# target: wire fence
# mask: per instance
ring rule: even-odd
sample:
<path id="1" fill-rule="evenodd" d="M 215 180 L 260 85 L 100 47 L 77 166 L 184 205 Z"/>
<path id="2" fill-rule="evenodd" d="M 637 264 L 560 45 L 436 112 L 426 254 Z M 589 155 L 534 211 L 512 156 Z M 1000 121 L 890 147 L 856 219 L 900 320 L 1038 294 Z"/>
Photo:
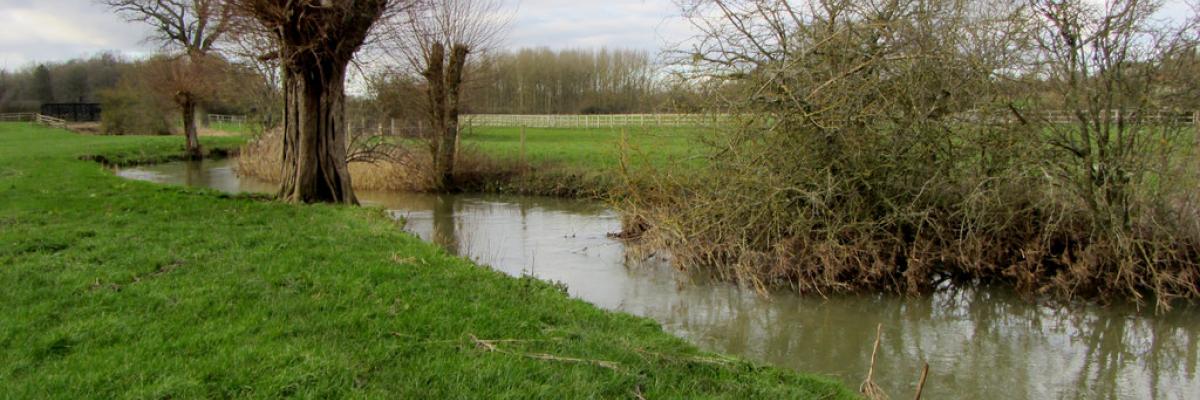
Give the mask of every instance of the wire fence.
<path id="1" fill-rule="evenodd" d="M 463 115 L 463 122 L 471 126 L 484 127 L 518 127 L 541 128 L 578 128 L 591 129 L 621 127 L 678 127 L 699 126 L 719 120 L 721 116 L 698 114 L 608 114 L 586 115 L 522 115 L 500 114 Z"/>
<path id="2" fill-rule="evenodd" d="M 1162 110 L 1147 112 L 1121 112 L 1117 110 L 1106 110 L 1087 117 L 1092 118 L 1097 117 L 1111 121 L 1117 121 L 1119 117 L 1127 121 L 1134 120 L 1143 123 L 1179 125 L 1194 124 L 1200 124 L 1200 111 L 1172 111 Z M 1055 124 L 1066 124 L 1077 123 L 1081 120 L 1074 112 L 1062 110 L 1053 110 L 1035 114 L 1046 121 Z"/>

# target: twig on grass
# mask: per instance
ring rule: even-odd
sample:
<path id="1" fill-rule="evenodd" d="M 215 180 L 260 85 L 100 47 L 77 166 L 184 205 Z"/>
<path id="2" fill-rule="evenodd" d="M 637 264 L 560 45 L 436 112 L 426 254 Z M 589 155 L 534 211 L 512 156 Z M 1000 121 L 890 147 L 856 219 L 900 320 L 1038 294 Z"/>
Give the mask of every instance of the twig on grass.
<path id="1" fill-rule="evenodd" d="M 502 341 L 490 340 L 482 340 L 470 333 L 470 336 L 478 348 L 488 351 L 520 356 L 540 360 L 573 363 L 589 364 L 613 370 L 614 371 L 620 371 L 619 364 L 611 361 L 566 357 L 562 357 L 544 353 L 527 353 L 510 351 L 499 348 L 496 344 Z"/>

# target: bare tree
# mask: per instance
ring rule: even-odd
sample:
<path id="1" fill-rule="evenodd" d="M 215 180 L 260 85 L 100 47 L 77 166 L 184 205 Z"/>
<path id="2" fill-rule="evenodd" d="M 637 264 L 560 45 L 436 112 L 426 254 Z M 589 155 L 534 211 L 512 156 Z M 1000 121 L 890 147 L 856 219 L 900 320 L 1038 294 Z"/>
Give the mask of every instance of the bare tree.
<path id="1" fill-rule="evenodd" d="M 347 166 L 347 138 L 345 119 L 345 81 L 348 65 L 370 35 L 376 22 L 412 4 L 403 0 L 233 0 L 233 4 L 246 15 L 254 17 L 279 45 L 276 56 L 282 68 L 284 93 L 282 180 L 279 197 L 287 202 L 324 202 L 357 204 Z"/>
<path id="2" fill-rule="evenodd" d="M 1173 118 L 1166 118 L 1160 113 L 1186 103 L 1184 96 L 1166 96 L 1179 90 L 1173 86 L 1193 79 L 1183 64 L 1170 62 L 1184 60 L 1195 51 L 1194 41 L 1189 37 L 1192 26 L 1164 24 L 1154 18 L 1162 3 L 1150 0 L 1107 0 L 1098 3 L 1084 0 L 1032 0 L 1029 7 L 1039 15 L 1039 71 L 1046 77 L 1049 91 L 1060 100 L 1062 109 L 1071 114 L 1072 124 L 1048 124 L 1049 143 L 1070 156 L 1056 167 L 1064 181 L 1069 183 L 1101 227 L 1117 226 L 1128 230 L 1136 213 L 1131 196 L 1139 182 L 1162 172 L 1150 170 L 1157 163 L 1144 159 L 1155 154 L 1162 140 L 1174 143 L 1174 137 L 1192 133 Z"/>
<path id="3" fill-rule="evenodd" d="M 150 38 L 169 50 L 181 52 L 183 56 L 178 62 L 185 64 L 203 64 L 206 57 L 210 57 L 219 40 L 227 33 L 230 27 L 231 13 L 222 0 L 98 0 L 132 22 L 140 22 L 151 26 L 154 31 Z M 200 157 L 203 153 L 198 140 L 195 116 L 198 103 L 202 100 L 197 93 L 187 90 L 187 85 L 180 85 L 181 90 L 174 96 L 181 113 L 186 139 L 186 150 L 189 157 Z M 202 78 L 198 76 L 181 76 L 181 83 Z M 178 70 L 183 71 L 203 68 L 182 66 Z"/>
<path id="4" fill-rule="evenodd" d="M 280 122 L 279 110 L 276 106 L 282 102 L 282 79 L 280 61 L 276 54 L 279 46 L 271 32 L 266 30 L 255 18 L 240 14 L 235 16 L 232 29 L 227 40 L 228 44 L 224 52 L 254 74 L 259 81 L 253 94 L 251 115 L 263 131 L 277 126 Z"/>
<path id="5" fill-rule="evenodd" d="M 427 113 L 430 123 L 429 147 L 434 159 L 435 187 L 443 190 L 452 186 L 454 164 L 459 131 L 458 118 L 462 101 L 464 77 L 470 53 L 479 54 L 498 46 L 511 18 L 504 10 L 505 3 L 501 0 L 423 0 L 417 7 L 410 8 L 407 13 L 390 21 L 389 37 L 390 53 L 409 66 L 411 72 L 420 74 L 425 79 Z"/>
<path id="6" fill-rule="evenodd" d="M 195 139 L 195 119 L 188 120 L 186 116 L 196 114 L 197 99 L 215 99 L 220 97 L 226 66 L 223 60 L 214 56 L 159 55 L 148 60 L 139 74 L 148 86 L 151 93 L 164 100 L 163 104 L 174 104 L 179 107 L 185 116 L 185 126 L 190 123 L 193 131 L 189 136 L 189 145 L 195 145 L 194 151 L 189 148 L 188 155 L 192 157 L 200 157 L 199 143 Z"/>

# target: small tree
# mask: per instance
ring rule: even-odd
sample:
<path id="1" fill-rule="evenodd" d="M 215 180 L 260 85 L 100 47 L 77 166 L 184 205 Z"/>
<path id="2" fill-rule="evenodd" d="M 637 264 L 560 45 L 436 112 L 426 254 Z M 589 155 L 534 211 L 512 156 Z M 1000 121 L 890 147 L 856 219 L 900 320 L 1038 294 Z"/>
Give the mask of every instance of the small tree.
<path id="1" fill-rule="evenodd" d="M 12 85 L 8 71 L 0 68 L 0 112 L 7 110 L 8 104 L 11 100 L 13 94 Z"/>
<path id="2" fill-rule="evenodd" d="M 184 115 L 195 115 L 199 103 L 198 99 L 217 99 L 222 91 L 225 69 L 225 61 L 214 56 L 170 56 L 164 55 L 151 58 L 140 72 L 154 95 L 181 108 Z M 189 136 L 189 145 L 199 146 L 198 142 L 192 142 L 196 137 L 193 131 Z M 195 127 L 194 118 L 190 122 L 194 131 Z"/>
<path id="3" fill-rule="evenodd" d="M 1192 133 L 1179 119 L 1160 114 L 1165 110 L 1176 110 L 1189 96 L 1168 96 L 1179 91 L 1176 84 L 1193 80 L 1183 61 L 1196 49 L 1187 34 L 1191 25 L 1174 26 L 1161 24 L 1153 17 L 1162 7 L 1159 2 L 1140 0 L 1107 0 L 1099 4 L 1084 0 L 1031 0 L 1030 7 L 1039 15 L 1037 37 L 1039 70 L 1046 78 L 1049 91 L 1062 103 L 1057 105 L 1070 114 L 1071 124 L 1046 123 L 1049 143 L 1068 156 L 1054 166 L 1059 175 L 1086 206 L 1100 229 L 1130 230 L 1138 210 L 1133 199 L 1135 189 L 1151 178 L 1162 182 L 1165 171 L 1156 171 L 1164 147 L 1177 143 L 1179 136 Z"/>
<path id="4" fill-rule="evenodd" d="M 50 71 L 44 64 L 38 66 L 34 72 L 33 92 L 39 102 L 44 103 L 54 103 L 53 85 Z"/>
<path id="5" fill-rule="evenodd" d="M 152 38 L 167 48 L 181 53 L 187 60 L 181 60 L 180 72 L 196 69 L 185 65 L 200 65 L 205 63 L 205 58 L 211 57 L 217 43 L 230 29 L 231 13 L 222 0 L 100 0 L 131 22 L 140 22 L 150 25 L 154 31 Z M 186 138 L 186 149 L 188 156 L 195 158 L 203 155 L 198 139 L 195 117 L 197 106 L 202 99 L 198 93 L 188 90 L 193 82 L 204 77 L 187 75 L 179 77 L 179 90 L 174 97 L 180 110 Z"/>
<path id="6" fill-rule="evenodd" d="M 236 0 L 234 4 L 247 15 L 254 17 L 279 45 L 276 56 L 282 65 L 284 93 L 282 181 L 278 196 L 285 201 L 357 204 L 347 166 L 347 138 L 345 120 L 345 80 L 348 64 L 367 39 L 375 22 L 410 4 L 404 0 Z"/>
<path id="7" fill-rule="evenodd" d="M 423 77 L 426 85 L 426 110 L 430 123 L 429 146 L 434 162 L 434 184 L 437 189 L 444 190 L 452 186 L 454 164 L 459 132 L 459 114 L 462 103 L 464 80 L 469 54 L 483 52 L 497 45 L 508 25 L 508 16 L 502 12 L 504 3 L 499 0 L 423 0 L 418 6 L 390 21 L 391 53 L 406 63 L 412 71 Z"/>

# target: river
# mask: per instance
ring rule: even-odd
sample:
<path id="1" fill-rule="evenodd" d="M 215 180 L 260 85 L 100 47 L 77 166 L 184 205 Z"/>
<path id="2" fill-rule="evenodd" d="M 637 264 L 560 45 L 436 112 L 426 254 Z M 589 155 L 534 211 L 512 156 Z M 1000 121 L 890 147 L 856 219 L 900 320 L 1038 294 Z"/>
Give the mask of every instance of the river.
<path id="1" fill-rule="evenodd" d="M 493 195 L 441 195 L 359 191 L 363 204 L 382 207 L 407 221 L 405 229 L 452 252 L 512 275 L 528 274 L 566 284 L 571 295 L 607 309 L 653 318 L 670 332 L 709 350 L 832 377 L 856 389 L 868 370 L 877 323 L 884 325 L 875 381 L 894 398 L 912 397 L 923 361 L 932 366 L 924 394 L 926 399 L 1200 399 L 1200 309 L 1190 305 L 1162 315 L 1139 313 L 1131 306 L 1039 305 L 1015 297 L 1006 290 L 981 288 L 946 291 L 923 297 L 864 295 L 824 298 L 780 292 L 764 297 L 750 290 L 699 275 L 676 272 L 663 257 L 630 257 L 623 243 L 606 235 L 621 229 L 618 215 L 602 203 L 570 199 Z M 227 192 L 271 192 L 275 185 L 235 175 L 233 159 L 201 162 L 179 162 L 117 170 L 117 175 L 138 180 L 211 188 Z"/>

